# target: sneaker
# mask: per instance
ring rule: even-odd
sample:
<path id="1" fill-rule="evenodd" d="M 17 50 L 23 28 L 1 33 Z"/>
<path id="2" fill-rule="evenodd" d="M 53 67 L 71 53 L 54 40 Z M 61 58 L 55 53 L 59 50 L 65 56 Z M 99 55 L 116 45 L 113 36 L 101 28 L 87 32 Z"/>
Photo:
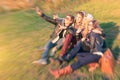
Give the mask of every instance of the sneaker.
<path id="1" fill-rule="evenodd" d="M 55 59 L 52 57 L 49 58 L 50 63 L 54 63 Z"/>
<path id="2" fill-rule="evenodd" d="M 41 65 L 46 65 L 47 64 L 47 60 L 45 59 L 41 59 L 39 60 L 31 62 L 34 64 Z"/>

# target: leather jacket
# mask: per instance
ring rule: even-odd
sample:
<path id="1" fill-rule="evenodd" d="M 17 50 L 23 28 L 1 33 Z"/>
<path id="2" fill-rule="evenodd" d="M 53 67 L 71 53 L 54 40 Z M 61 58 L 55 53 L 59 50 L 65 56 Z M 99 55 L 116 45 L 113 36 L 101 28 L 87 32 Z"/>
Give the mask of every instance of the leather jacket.
<path id="1" fill-rule="evenodd" d="M 73 35 L 75 34 L 75 32 L 72 26 L 69 26 L 69 27 L 63 30 L 59 29 L 60 25 L 59 27 L 59 24 L 63 26 L 64 26 L 64 19 L 63 18 L 55 19 L 52 18 L 48 16 L 43 13 L 41 16 L 42 18 L 51 23 L 55 25 L 54 31 L 52 32 L 51 37 L 50 35 L 51 40 L 55 39 L 58 35 L 60 38 L 65 37 L 66 34 L 69 33 Z M 64 33 L 64 32 L 66 29 L 66 33 Z M 63 32 L 64 34 L 63 36 Z M 72 28 L 71 29 L 71 27 L 72 27 Z"/>
<path id="2" fill-rule="evenodd" d="M 86 48 L 88 49 L 88 51 L 90 51 L 90 53 L 93 53 L 93 52 L 104 52 L 103 45 L 104 44 L 104 39 L 101 36 L 100 34 L 97 33 L 95 33 L 91 31 L 88 35 L 87 37 L 89 41 L 86 40 L 83 42 L 85 46 L 86 45 L 87 47 Z M 85 47 L 84 48 L 85 48 Z"/>

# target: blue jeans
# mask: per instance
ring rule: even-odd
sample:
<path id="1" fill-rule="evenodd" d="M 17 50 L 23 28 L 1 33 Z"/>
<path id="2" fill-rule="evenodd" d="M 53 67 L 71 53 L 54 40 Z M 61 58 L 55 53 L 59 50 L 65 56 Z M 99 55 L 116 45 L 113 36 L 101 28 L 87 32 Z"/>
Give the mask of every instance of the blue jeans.
<path id="1" fill-rule="evenodd" d="M 81 53 L 80 55 L 79 53 L 79 58 L 77 62 L 73 63 L 71 66 L 73 71 L 87 64 L 95 62 L 99 62 L 99 59 L 102 57 L 100 55 L 88 53 Z"/>
<path id="2" fill-rule="evenodd" d="M 53 54 L 59 49 L 62 47 L 64 42 L 65 38 L 60 38 L 57 42 L 55 46 L 54 45 L 54 50 L 51 51 L 51 54 Z"/>
<path id="3" fill-rule="evenodd" d="M 56 43 L 52 43 L 52 41 L 50 39 L 46 45 L 45 44 L 44 51 L 42 57 L 42 59 L 48 59 L 48 56 L 50 49 L 54 47 L 54 46 L 58 49 L 63 45 L 64 39 L 65 38 L 60 38 Z"/>
<path id="4" fill-rule="evenodd" d="M 53 43 L 49 40 L 47 44 L 45 45 L 44 50 L 42 57 L 42 59 L 47 59 L 48 58 L 48 54 L 51 48 L 54 47 L 55 43 Z"/>
<path id="5" fill-rule="evenodd" d="M 78 41 L 75 47 L 68 53 L 62 57 L 63 60 L 68 61 L 74 58 L 81 50 L 81 43 L 82 42 Z"/>

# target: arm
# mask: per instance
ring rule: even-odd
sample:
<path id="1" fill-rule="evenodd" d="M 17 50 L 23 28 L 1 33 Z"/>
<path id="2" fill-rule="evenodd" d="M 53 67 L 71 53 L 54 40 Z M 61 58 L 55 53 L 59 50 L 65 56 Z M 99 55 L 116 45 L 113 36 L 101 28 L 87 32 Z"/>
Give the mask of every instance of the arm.
<path id="1" fill-rule="evenodd" d="M 56 19 L 52 19 L 52 18 L 48 16 L 43 13 L 41 17 L 47 21 L 55 25 L 57 24 L 57 20 Z"/>
<path id="2" fill-rule="evenodd" d="M 37 7 L 36 8 L 36 13 L 44 19 L 49 22 L 55 25 L 57 24 L 57 19 L 54 19 L 46 15 Z"/>
<path id="3" fill-rule="evenodd" d="M 92 53 L 95 46 L 95 33 L 91 32 L 90 35 L 90 52 Z"/>
<path id="4" fill-rule="evenodd" d="M 104 34 L 103 30 L 101 30 L 98 28 L 99 29 L 95 29 L 91 30 L 95 33 L 98 33 L 99 34 L 103 37 L 105 37 L 105 32 Z"/>
<path id="5" fill-rule="evenodd" d="M 70 44 L 72 38 L 72 34 L 68 34 L 67 33 L 66 38 L 64 42 L 63 46 L 60 53 L 60 56 L 63 56 L 66 52 Z"/>

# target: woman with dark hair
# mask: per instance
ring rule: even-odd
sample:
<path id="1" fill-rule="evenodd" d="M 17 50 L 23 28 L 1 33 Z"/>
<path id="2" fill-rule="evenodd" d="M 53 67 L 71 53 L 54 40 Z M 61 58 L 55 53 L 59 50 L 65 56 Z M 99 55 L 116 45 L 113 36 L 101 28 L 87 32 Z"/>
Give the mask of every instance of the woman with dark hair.
<path id="1" fill-rule="evenodd" d="M 78 41 L 82 38 L 81 33 L 84 28 L 82 25 L 82 23 L 85 13 L 83 12 L 78 12 L 76 13 L 75 22 L 73 24 L 74 28 L 73 32 L 74 30 L 74 35 L 69 34 L 67 35 L 66 36 L 64 43 L 58 57 L 55 59 L 50 59 L 53 61 L 54 60 L 56 63 L 56 60 L 62 59 L 60 58 L 63 57 L 65 54 L 66 56 L 67 51 L 70 49 L 74 48 L 75 44 L 76 46 L 77 41 Z M 78 30 L 79 30 L 79 31 L 78 32 Z"/>
<path id="2" fill-rule="evenodd" d="M 65 16 L 67 17 L 60 19 L 59 18 L 55 19 L 52 18 L 43 13 L 39 8 L 36 8 L 36 13 L 41 17 L 47 21 L 55 25 L 55 28 L 52 34 L 50 39 L 47 43 L 44 48 L 44 51 L 42 55 L 42 58 L 38 60 L 33 62 L 33 64 L 40 64 L 44 65 L 48 64 L 48 56 L 50 49 L 54 47 L 54 46 L 58 44 L 61 45 L 63 44 L 64 39 L 66 35 L 73 35 L 73 31 L 74 33 L 72 25 L 74 21 L 74 16 L 69 14 Z"/>
<path id="3" fill-rule="evenodd" d="M 64 44 L 60 53 L 60 55 L 57 59 L 53 60 L 56 62 L 54 63 L 60 64 L 65 60 L 67 60 L 63 58 L 66 58 L 66 56 L 69 56 L 70 53 L 71 55 L 70 59 L 71 57 L 71 60 L 74 56 L 75 55 L 82 50 L 80 50 L 81 45 L 80 47 L 81 42 L 79 41 L 83 41 L 86 39 L 86 35 L 88 34 L 88 28 L 87 28 L 90 23 L 93 19 L 93 16 L 90 14 L 86 14 L 83 12 L 77 12 L 75 21 L 74 26 L 76 30 L 76 35 L 71 37 L 67 37 L 65 42 L 64 43 Z M 67 52 L 67 48 L 68 48 L 70 43 L 71 43 L 73 42 L 71 41 L 76 42 L 74 46 L 71 51 Z M 82 48 L 86 49 L 83 51 L 89 51 L 89 49 L 90 51 L 89 46 L 86 46 Z M 83 46 L 84 46 L 84 42 L 83 42 Z M 68 59 L 69 57 L 67 57 Z"/>

